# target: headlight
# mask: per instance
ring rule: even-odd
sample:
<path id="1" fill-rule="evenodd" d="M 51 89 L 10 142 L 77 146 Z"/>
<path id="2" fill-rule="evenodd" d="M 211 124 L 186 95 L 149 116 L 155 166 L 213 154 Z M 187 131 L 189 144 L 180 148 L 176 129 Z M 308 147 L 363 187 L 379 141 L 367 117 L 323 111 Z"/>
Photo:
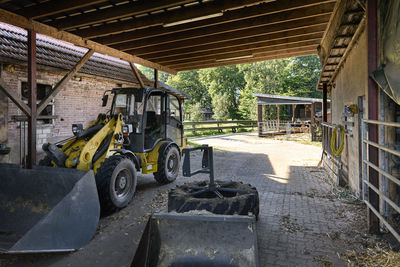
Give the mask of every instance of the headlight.
<path id="1" fill-rule="evenodd" d="M 72 127 L 72 131 L 75 136 L 81 132 L 83 131 L 83 125 L 81 124 L 73 124 Z"/>

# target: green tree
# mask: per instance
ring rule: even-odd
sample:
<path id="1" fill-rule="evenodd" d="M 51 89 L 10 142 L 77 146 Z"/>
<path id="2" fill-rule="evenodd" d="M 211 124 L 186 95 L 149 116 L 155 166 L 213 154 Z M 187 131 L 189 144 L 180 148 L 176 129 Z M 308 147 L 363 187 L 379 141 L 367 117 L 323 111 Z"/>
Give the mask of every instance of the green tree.
<path id="1" fill-rule="evenodd" d="M 214 112 L 214 116 L 216 120 L 226 120 L 230 118 L 231 114 L 230 115 L 229 110 L 227 107 L 231 104 L 229 95 L 226 93 L 224 94 L 220 93 L 216 93 L 212 99 L 213 110 Z"/>
<path id="2" fill-rule="evenodd" d="M 180 91 L 189 95 L 191 99 L 186 101 L 185 106 L 185 113 L 190 114 L 191 120 L 202 120 L 202 114 L 201 112 L 202 108 L 211 109 L 211 98 L 208 92 L 207 87 L 204 86 L 199 79 L 199 75 L 197 71 L 193 70 L 191 71 L 183 71 L 174 76 L 170 76 L 167 82 L 167 84 L 175 88 Z"/>
<path id="3" fill-rule="evenodd" d="M 222 117 L 226 116 L 221 114 L 227 114 L 228 118 L 234 119 L 238 119 L 241 117 L 238 109 L 240 92 L 245 86 L 245 81 L 243 73 L 239 69 L 236 65 L 226 66 L 216 68 L 212 68 L 204 69 L 199 70 L 199 77 L 204 86 L 206 86 L 210 95 L 212 99 L 213 108 L 214 113 L 217 114 L 216 109 L 221 109 L 222 108 L 226 109 L 226 112 L 218 111 L 219 115 L 220 113 Z M 220 105 L 221 102 L 225 102 L 225 106 Z M 216 117 L 220 117 L 218 114 Z"/>
<path id="4" fill-rule="evenodd" d="M 315 90 L 319 77 L 321 69 L 320 61 L 316 55 L 306 56 L 293 58 L 283 70 L 283 78 L 281 82 L 282 89 L 285 95 L 306 97 L 310 97 L 321 98 L 323 94 L 319 91 Z"/>

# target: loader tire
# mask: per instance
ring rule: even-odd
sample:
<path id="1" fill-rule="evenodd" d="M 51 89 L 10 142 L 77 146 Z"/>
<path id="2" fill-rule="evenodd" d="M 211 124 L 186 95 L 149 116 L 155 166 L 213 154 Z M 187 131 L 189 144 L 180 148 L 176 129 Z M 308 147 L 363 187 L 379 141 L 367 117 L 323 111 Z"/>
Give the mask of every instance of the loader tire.
<path id="1" fill-rule="evenodd" d="M 157 182 L 161 184 L 167 184 L 172 182 L 177 178 L 180 166 L 180 153 L 177 147 L 173 145 L 171 146 L 165 150 L 163 154 L 159 156 L 158 163 L 158 170 L 155 174 L 154 172 L 154 177 Z"/>
<path id="2" fill-rule="evenodd" d="M 107 215 L 127 206 L 132 199 L 136 189 L 137 179 L 137 175 L 135 165 L 132 160 L 127 157 L 119 155 L 115 155 L 105 159 L 97 171 L 96 178 L 97 189 L 98 191 L 102 214 Z"/>
<path id="3" fill-rule="evenodd" d="M 175 211 L 179 213 L 182 213 L 194 210 L 205 210 L 215 214 L 232 215 L 236 214 L 241 215 L 247 215 L 251 214 L 258 218 L 259 210 L 259 198 L 257 190 L 249 184 L 244 184 L 240 182 L 232 182 L 229 188 L 244 190 L 245 192 L 236 193 L 226 192 L 221 192 L 225 198 L 221 199 L 214 194 L 209 192 L 201 195 L 193 196 L 188 195 L 191 193 L 196 192 L 189 188 L 190 186 L 203 187 L 207 185 L 205 181 L 201 182 L 196 182 L 178 186 L 170 191 L 168 195 L 168 212 Z M 216 181 L 215 183 L 218 185 L 226 184 L 228 182 Z"/>

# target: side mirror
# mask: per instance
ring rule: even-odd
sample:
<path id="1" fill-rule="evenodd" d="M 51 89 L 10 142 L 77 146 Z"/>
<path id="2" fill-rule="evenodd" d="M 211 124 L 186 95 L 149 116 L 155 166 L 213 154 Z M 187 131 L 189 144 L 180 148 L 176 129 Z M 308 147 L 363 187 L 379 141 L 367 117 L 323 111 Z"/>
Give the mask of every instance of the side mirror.
<path id="1" fill-rule="evenodd" d="M 104 95 L 102 99 L 102 107 L 108 106 L 107 105 L 108 99 L 108 95 Z"/>

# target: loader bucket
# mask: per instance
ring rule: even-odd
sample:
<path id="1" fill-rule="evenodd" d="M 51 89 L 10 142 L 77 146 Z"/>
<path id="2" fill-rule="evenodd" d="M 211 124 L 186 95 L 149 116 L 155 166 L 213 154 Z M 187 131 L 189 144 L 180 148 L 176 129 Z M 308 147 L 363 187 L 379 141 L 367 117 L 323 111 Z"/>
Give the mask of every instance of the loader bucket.
<path id="1" fill-rule="evenodd" d="M 254 217 L 245 216 L 216 215 L 212 214 L 206 215 L 182 213 L 158 213 L 152 215 L 147 224 L 136 252 L 131 266 L 140 267 L 148 267 L 163 266 L 176 267 L 180 266 L 203 267 L 212 267 L 245 266 L 247 267 L 258 266 L 257 238 L 255 225 L 256 221 Z"/>
<path id="2" fill-rule="evenodd" d="M 85 172 L 72 169 L 45 167 L 36 167 L 32 169 L 23 169 L 16 165 L 6 164 L 0 164 L 0 253 L 21 253 L 54 252 L 72 251 L 81 248 L 91 240 L 97 228 L 100 212 L 98 196 L 93 171 Z"/>

